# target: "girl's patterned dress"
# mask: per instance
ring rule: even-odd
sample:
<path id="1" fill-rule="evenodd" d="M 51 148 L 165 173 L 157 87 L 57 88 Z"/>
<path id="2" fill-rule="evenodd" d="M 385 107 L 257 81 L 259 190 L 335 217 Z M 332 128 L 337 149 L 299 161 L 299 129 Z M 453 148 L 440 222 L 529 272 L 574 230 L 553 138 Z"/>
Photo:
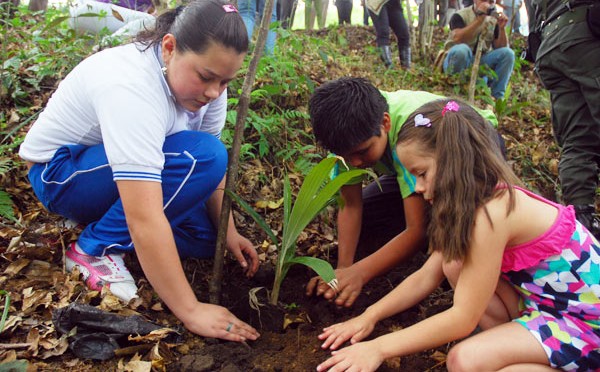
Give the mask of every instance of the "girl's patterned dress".
<path id="1" fill-rule="evenodd" d="M 600 243 L 575 218 L 575 214 L 572 206 L 566 207 L 552 202 L 521 188 L 515 187 L 529 196 L 554 206 L 558 209 L 559 213 L 554 225 L 542 235 L 531 241 L 517 246 L 509 247 L 505 250 L 502 266 L 503 278 L 511 283 L 520 294 L 521 316 L 514 320 L 528 329 L 542 345 L 547 354 L 552 367 L 570 371 L 600 371 Z"/>

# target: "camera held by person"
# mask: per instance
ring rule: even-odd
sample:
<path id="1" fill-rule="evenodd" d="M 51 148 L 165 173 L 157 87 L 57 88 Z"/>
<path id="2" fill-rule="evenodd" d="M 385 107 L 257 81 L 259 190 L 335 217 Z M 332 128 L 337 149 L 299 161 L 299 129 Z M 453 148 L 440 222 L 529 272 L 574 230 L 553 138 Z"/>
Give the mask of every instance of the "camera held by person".
<path id="1" fill-rule="evenodd" d="M 490 16 L 497 18 L 501 17 L 500 16 L 500 13 L 498 12 L 496 7 L 494 6 L 492 6 L 487 9 L 487 15 Z"/>

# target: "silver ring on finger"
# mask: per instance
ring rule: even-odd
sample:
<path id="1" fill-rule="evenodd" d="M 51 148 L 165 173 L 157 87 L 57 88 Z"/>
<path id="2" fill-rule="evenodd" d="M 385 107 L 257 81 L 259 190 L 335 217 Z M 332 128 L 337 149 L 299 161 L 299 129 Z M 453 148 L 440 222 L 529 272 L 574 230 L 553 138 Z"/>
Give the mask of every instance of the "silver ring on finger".
<path id="1" fill-rule="evenodd" d="M 233 324 L 234 323 L 230 322 L 227 327 L 226 330 L 226 332 L 230 332 L 233 326 Z"/>

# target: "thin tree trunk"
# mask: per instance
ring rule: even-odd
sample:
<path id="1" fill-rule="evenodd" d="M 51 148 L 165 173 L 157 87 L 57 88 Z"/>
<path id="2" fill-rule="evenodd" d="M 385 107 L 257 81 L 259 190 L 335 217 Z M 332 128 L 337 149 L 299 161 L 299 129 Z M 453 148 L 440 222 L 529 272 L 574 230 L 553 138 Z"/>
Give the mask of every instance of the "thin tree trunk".
<path id="1" fill-rule="evenodd" d="M 516 21 L 516 17 L 518 13 L 519 9 L 515 9 L 515 0 L 512 0 L 512 5 L 511 3 L 512 9 L 512 16 L 509 25 L 509 29 L 507 37 L 509 41 Z"/>
<path id="2" fill-rule="evenodd" d="M 433 30 L 434 11 L 434 7 L 433 0 L 423 0 L 422 7 L 422 12 L 420 12 L 420 16 L 419 25 L 419 48 L 420 56 L 423 60 L 428 54 L 428 50 L 430 46 L 432 38 Z"/>
<path id="3" fill-rule="evenodd" d="M 436 18 L 435 4 L 435 0 L 430 0 L 429 11 L 429 21 L 427 25 L 425 37 L 425 56 L 429 56 L 429 50 L 430 50 L 433 38 L 434 27 L 434 23 Z"/>
<path id="4" fill-rule="evenodd" d="M 408 24 L 410 39 L 410 46 L 413 51 L 416 51 L 416 37 L 415 28 L 413 22 L 412 11 L 409 0 L 406 0 L 406 12 L 408 20 L 407 22 Z"/>
<path id="5" fill-rule="evenodd" d="M 480 61 L 485 43 L 486 34 L 487 34 L 488 27 L 484 26 L 484 27 L 479 37 L 479 41 L 477 47 L 476 53 L 472 67 L 471 71 L 471 75 L 470 79 L 468 97 L 468 101 L 470 104 L 474 104 L 474 97 L 475 89 L 479 71 Z"/>
<path id="6" fill-rule="evenodd" d="M 28 7 L 29 11 L 44 11 L 47 9 L 48 1 L 49 0 L 30 0 Z"/>
<path id="7" fill-rule="evenodd" d="M 250 101 L 250 95 L 255 79 L 257 67 L 263 52 L 269 27 L 274 4 L 274 0 L 266 0 L 260 28 L 253 54 L 249 66 L 242 88 L 242 92 L 239 99 L 233 143 L 229 157 L 229 161 L 225 188 L 229 190 L 234 190 L 238 171 L 240 149 L 243 138 L 243 133 L 249 105 Z M 209 286 L 209 298 L 211 303 L 216 304 L 220 304 L 223 272 L 223 267 L 227 230 L 231 206 L 231 198 L 226 194 L 224 194 L 219 222 L 215 254 L 213 266 L 213 274 Z"/>

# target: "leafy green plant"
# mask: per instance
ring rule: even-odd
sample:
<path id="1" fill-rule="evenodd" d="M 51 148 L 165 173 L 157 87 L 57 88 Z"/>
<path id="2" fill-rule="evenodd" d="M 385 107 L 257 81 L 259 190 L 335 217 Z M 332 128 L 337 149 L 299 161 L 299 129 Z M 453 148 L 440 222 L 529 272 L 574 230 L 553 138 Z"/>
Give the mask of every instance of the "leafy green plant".
<path id="1" fill-rule="evenodd" d="M 512 83 L 508 83 L 504 98 L 500 98 L 496 99 L 494 109 L 497 117 L 500 122 L 504 116 L 508 116 L 512 114 L 516 114 L 518 118 L 522 118 L 522 108 L 527 106 L 527 102 L 522 101 L 519 96 L 512 94 Z"/>
<path id="2" fill-rule="evenodd" d="M 2 177 L 9 173 L 12 169 L 16 168 L 15 162 L 14 162 L 10 152 L 12 151 L 14 147 L 19 145 L 21 141 L 15 141 L 14 143 L 6 145 L 0 144 L 0 177 Z M 10 195 L 6 192 L 4 187 L 0 187 L 0 217 L 13 222 L 17 222 L 17 221 L 13 207 L 14 205 Z"/>
<path id="3" fill-rule="evenodd" d="M 0 50 L 1 61 L 0 70 L 0 80 L 4 98 L 12 100 L 17 107 L 37 106 L 31 101 L 32 93 L 44 89 L 53 89 L 56 82 L 66 75 L 73 67 L 91 51 L 91 45 L 96 39 L 90 36 L 78 35 L 65 24 L 69 16 L 66 9 L 49 8 L 44 14 L 35 14 L 28 11 L 27 7 L 21 6 L 13 18 L 4 18 L 0 19 L 2 43 Z M 3 46 L 19 44 L 23 47 L 16 49 Z"/>
<path id="4" fill-rule="evenodd" d="M 290 267 L 295 264 L 302 264 L 311 268 L 327 283 L 334 288 L 337 284 L 333 267 L 326 261 L 315 257 L 303 256 L 296 256 L 296 242 L 300 234 L 308 224 L 324 208 L 334 202 L 338 190 L 351 179 L 366 174 L 376 177 L 373 172 L 363 169 L 354 169 L 346 171 L 331 180 L 330 175 L 333 168 L 341 158 L 331 157 L 322 160 L 308 173 L 301 186 L 293 207 L 291 203 L 292 195 L 290 183 L 288 177 L 284 178 L 283 225 L 283 234 L 280 241 L 261 216 L 247 203 L 234 193 L 227 191 L 230 196 L 250 215 L 265 232 L 277 248 L 278 255 L 275 270 L 275 277 L 273 287 L 270 293 L 270 304 L 277 304 L 281 285 Z"/>
<path id="5" fill-rule="evenodd" d="M 9 195 L 9 194 L 2 190 L 0 190 L 0 217 L 5 218 L 14 222 L 16 220 L 13 208 L 13 203 Z"/>
<path id="6" fill-rule="evenodd" d="M 80 35 L 74 32 L 65 22 L 69 17 L 66 7 L 57 8 L 51 7 L 45 12 L 30 12 L 26 6 L 13 7 L 11 2 L 0 3 L 0 108 L 0 175 L 5 179 L 15 179 L 19 168 L 24 164 L 16 155 L 16 151 L 23 139 L 24 128 L 36 119 L 44 102 L 60 81 L 77 63 L 90 53 L 101 36 Z M 14 196 L 9 195 L 7 185 L 0 186 L 0 217 L 17 223 L 13 204 Z"/>
<path id="7" fill-rule="evenodd" d="M 0 290 L 0 296 L 5 296 L 4 309 L 2 315 L 0 319 L 0 334 L 4 330 L 4 326 L 7 318 L 8 317 L 8 313 L 10 306 L 10 293 L 5 290 Z"/>

